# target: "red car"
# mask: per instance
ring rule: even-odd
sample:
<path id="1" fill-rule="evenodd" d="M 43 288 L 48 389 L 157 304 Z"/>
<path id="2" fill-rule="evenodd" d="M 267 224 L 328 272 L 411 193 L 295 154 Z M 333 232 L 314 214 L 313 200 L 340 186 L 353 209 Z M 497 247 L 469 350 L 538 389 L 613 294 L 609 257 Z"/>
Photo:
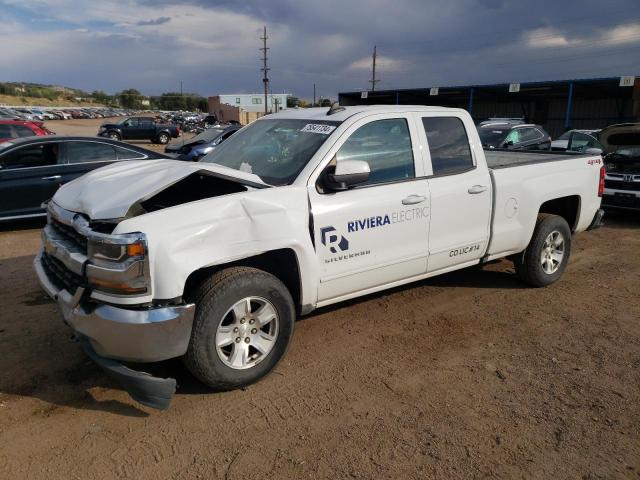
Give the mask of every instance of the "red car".
<path id="1" fill-rule="evenodd" d="M 44 126 L 44 122 L 36 121 L 4 120 L 0 120 L 0 143 L 5 142 L 14 138 L 36 136 L 52 135 L 56 133 L 49 130 Z"/>

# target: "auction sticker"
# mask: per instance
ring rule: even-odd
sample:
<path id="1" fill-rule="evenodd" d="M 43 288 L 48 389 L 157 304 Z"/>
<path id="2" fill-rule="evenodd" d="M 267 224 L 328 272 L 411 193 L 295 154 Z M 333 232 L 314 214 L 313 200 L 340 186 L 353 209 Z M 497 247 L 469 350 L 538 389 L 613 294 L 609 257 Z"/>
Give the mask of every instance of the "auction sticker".
<path id="1" fill-rule="evenodd" d="M 306 124 L 301 130 L 301 132 L 305 132 L 322 134 L 326 135 L 330 134 L 337 127 L 332 125 L 316 124 Z"/>

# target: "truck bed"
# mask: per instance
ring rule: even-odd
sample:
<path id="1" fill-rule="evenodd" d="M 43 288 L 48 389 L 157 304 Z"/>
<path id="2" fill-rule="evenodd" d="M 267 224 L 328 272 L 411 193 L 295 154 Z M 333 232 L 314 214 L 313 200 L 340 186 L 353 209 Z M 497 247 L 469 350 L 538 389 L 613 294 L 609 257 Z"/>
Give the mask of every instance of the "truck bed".
<path id="1" fill-rule="evenodd" d="M 491 169 L 505 168 L 536 163 L 551 162 L 565 160 L 582 156 L 581 154 L 562 152 L 536 151 L 492 150 L 494 149 L 485 149 L 484 151 L 488 167 Z"/>

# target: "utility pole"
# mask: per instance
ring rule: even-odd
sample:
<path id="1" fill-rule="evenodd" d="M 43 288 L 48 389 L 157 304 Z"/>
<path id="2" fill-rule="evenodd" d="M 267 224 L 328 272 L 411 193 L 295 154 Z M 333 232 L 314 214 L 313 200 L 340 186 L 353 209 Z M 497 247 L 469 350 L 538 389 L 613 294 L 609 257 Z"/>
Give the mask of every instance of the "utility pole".
<path id="1" fill-rule="evenodd" d="M 375 89 L 376 83 L 380 81 L 381 80 L 376 79 L 376 62 L 377 52 L 377 48 L 374 44 L 374 47 L 372 61 L 372 79 L 368 82 L 371 83 L 371 91 L 375 91 Z"/>
<path id="2" fill-rule="evenodd" d="M 315 107 L 316 101 L 316 85 L 314 82 L 313 87 L 313 102 L 312 107 Z"/>
<path id="3" fill-rule="evenodd" d="M 265 25 L 263 35 L 260 39 L 263 40 L 263 47 L 260 49 L 263 53 L 263 67 L 260 69 L 263 73 L 264 95 L 264 99 L 265 115 L 268 114 L 268 96 L 269 84 L 268 71 L 271 69 L 267 67 L 267 52 L 269 48 L 267 46 L 267 39 L 268 39 L 266 27 Z"/>

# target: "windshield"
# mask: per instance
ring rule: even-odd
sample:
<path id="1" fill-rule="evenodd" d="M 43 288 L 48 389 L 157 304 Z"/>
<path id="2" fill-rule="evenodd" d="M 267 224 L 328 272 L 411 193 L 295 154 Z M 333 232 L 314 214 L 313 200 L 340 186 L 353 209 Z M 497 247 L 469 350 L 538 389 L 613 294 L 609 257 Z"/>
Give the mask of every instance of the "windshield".
<path id="1" fill-rule="evenodd" d="M 210 128 L 200 133 L 189 140 L 189 143 L 207 143 L 211 142 L 219 136 L 223 131 L 223 129 L 217 128 Z"/>
<path id="2" fill-rule="evenodd" d="M 497 147 L 501 145 L 508 130 L 497 129 L 492 127 L 484 128 L 478 128 L 478 132 L 481 140 L 482 145 L 486 145 L 494 147 Z"/>
<path id="3" fill-rule="evenodd" d="M 257 175 L 266 183 L 274 185 L 286 185 L 293 181 L 319 148 L 340 123 L 335 121 L 286 119 L 265 119 L 257 121 L 230 137 L 212 152 L 206 155 L 201 161 L 207 163 L 213 163 L 230 168 Z"/>

